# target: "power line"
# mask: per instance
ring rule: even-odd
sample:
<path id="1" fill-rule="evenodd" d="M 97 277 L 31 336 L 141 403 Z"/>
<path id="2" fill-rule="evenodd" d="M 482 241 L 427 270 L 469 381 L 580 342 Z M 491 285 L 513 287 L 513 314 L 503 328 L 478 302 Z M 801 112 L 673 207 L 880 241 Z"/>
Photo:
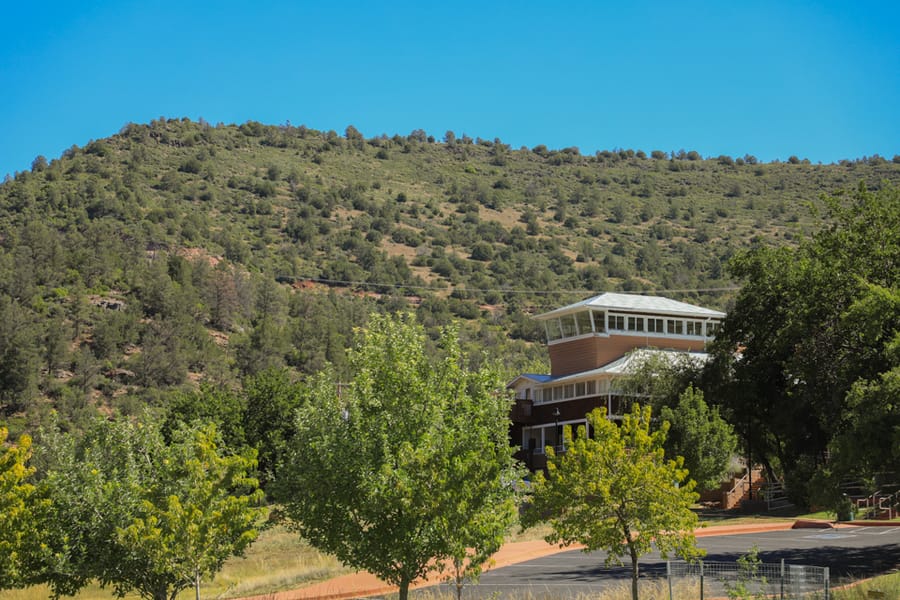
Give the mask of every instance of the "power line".
<path id="1" fill-rule="evenodd" d="M 295 277 L 296 281 L 307 281 L 331 285 L 387 288 L 432 291 L 445 291 L 447 287 L 415 285 L 332 279 L 312 277 Z M 572 289 L 544 290 L 504 288 L 495 289 L 485 288 L 475 288 L 452 285 L 448 287 L 468 292 L 479 293 L 548 295 L 584 295 L 597 294 L 598 290 L 582 289 Z M 644 294 L 657 295 L 663 293 L 725 293 L 741 290 L 740 286 L 734 285 L 730 286 L 701 288 L 681 288 L 657 289 L 646 291 L 615 291 L 618 293 L 640 295 Z"/>

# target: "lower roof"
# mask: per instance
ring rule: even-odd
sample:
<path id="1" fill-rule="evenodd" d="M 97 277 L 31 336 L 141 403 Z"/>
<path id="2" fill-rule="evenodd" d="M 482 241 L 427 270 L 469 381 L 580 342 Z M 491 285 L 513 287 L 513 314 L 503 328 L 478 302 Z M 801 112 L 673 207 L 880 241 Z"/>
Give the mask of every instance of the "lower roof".
<path id="1" fill-rule="evenodd" d="M 632 373 L 646 362 L 655 358 L 663 360 L 669 364 L 675 365 L 679 360 L 687 360 L 696 365 L 704 364 L 709 358 L 709 354 L 704 352 L 693 352 L 673 350 L 664 350 L 649 348 L 642 348 L 633 351 L 600 367 L 586 371 L 558 376 L 554 376 L 546 374 L 533 374 L 527 373 L 519 375 L 506 385 L 510 388 L 523 378 L 542 385 L 585 379 L 604 375 L 612 377 L 622 376 Z"/>

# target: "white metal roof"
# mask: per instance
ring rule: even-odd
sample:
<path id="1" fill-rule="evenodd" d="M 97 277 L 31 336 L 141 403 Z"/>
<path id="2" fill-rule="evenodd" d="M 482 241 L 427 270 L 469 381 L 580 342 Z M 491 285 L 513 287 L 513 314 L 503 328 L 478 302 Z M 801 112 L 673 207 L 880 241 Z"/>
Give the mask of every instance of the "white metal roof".
<path id="1" fill-rule="evenodd" d="M 675 350 L 648 348 L 639 348 L 600 367 L 594 369 L 556 377 L 547 375 L 523 374 L 512 380 L 506 387 L 513 387 L 521 378 L 526 378 L 539 384 L 555 384 L 601 376 L 609 376 L 616 377 L 633 373 L 646 362 L 654 358 L 658 358 L 673 366 L 680 360 L 686 360 L 696 365 L 701 365 L 709 360 L 709 354 L 704 352 L 691 352 L 680 350 Z"/>
<path id="2" fill-rule="evenodd" d="M 659 296 L 652 296 L 607 292 L 588 299 L 535 316 L 536 320 L 545 320 L 576 312 L 585 308 L 632 313 L 668 315 L 675 316 L 701 318 L 724 318 L 726 313 L 681 302 Z"/>

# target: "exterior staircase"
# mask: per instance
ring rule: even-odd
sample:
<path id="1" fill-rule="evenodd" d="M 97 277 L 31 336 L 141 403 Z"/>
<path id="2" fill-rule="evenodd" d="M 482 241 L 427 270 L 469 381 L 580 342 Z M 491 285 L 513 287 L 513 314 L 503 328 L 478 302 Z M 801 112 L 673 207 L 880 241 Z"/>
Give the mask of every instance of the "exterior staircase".
<path id="1" fill-rule="evenodd" d="M 765 484 L 765 478 L 763 470 L 759 468 L 753 468 L 749 475 L 745 473 L 740 477 L 735 477 L 723 484 L 718 492 L 721 499 L 721 508 L 724 510 L 729 510 L 746 504 L 752 501 L 762 500 L 761 491 Z"/>

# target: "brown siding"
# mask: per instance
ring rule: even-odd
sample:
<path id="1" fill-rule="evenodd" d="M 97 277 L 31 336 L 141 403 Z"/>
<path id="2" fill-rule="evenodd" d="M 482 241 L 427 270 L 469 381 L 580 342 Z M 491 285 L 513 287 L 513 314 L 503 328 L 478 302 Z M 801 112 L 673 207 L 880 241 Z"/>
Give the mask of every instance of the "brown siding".
<path id="1" fill-rule="evenodd" d="M 597 337 L 588 337 L 559 343 L 549 346 L 549 351 L 551 366 L 551 375 L 556 376 L 569 374 L 593 369 L 601 365 L 596 362 L 602 344 L 609 340 Z"/>
<path id="2" fill-rule="evenodd" d="M 534 406 L 532 423 L 552 423 L 557 419 L 553 415 L 555 408 L 560 410 L 559 422 L 573 420 L 584 419 L 586 414 L 590 412 L 595 408 L 607 406 L 607 396 L 600 396 L 555 403 L 538 405 Z"/>
<path id="3" fill-rule="evenodd" d="M 568 375 L 597 368 L 618 359 L 632 350 L 646 347 L 687 351 L 704 351 L 704 340 L 694 340 L 675 338 L 650 337 L 634 335 L 613 335 L 606 337 L 590 337 L 557 343 L 549 346 L 549 351 L 552 376 Z"/>

